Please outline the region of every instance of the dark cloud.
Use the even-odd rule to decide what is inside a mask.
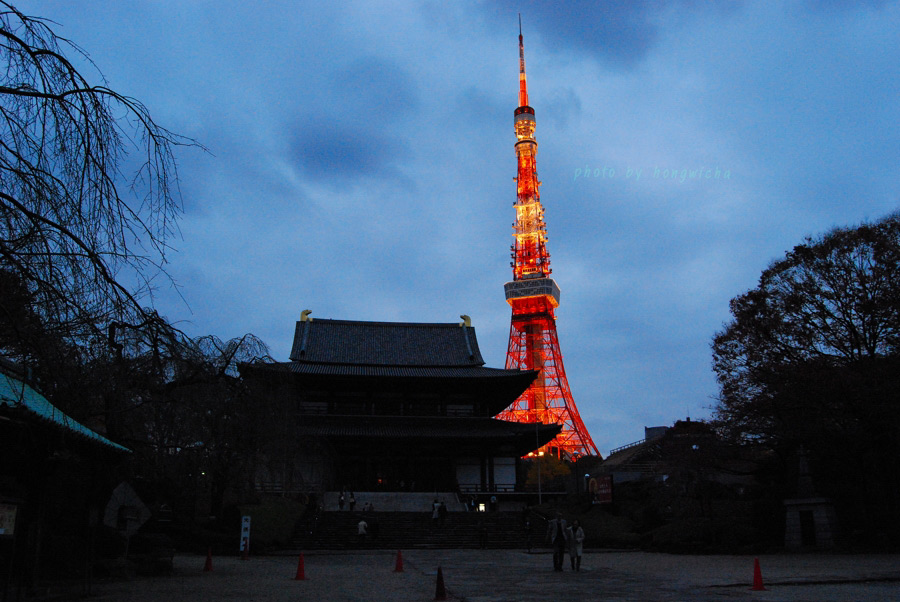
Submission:
[[[554,2],[498,0],[484,6],[493,18],[508,21],[519,13],[523,14],[523,29],[527,41],[529,32],[537,32],[546,47],[589,53],[613,65],[629,69],[640,62],[654,45],[659,32],[651,18],[661,7],[660,3],[623,0],[600,2],[593,0],[579,0],[558,3]]]
[[[542,109],[542,114],[546,112],[546,118],[552,126],[565,130],[570,122],[578,119],[582,113],[582,103],[580,98],[573,88],[558,88],[549,94],[544,104],[546,108]]]
[[[503,119],[508,117],[508,122],[512,123],[513,111],[509,109],[509,103],[503,104],[495,97],[478,87],[470,85],[460,91],[453,100],[453,106],[463,120],[464,118],[467,123],[476,123],[482,128],[496,129],[505,125]],[[495,134],[501,136],[509,130],[504,130]]]
[[[396,162],[406,155],[406,147],[401,140],[374,129],[366,129],[360,124],[347,124],[323,118],[319,121],[309,121],[297,127],[290,146],[290,162],[297,166],[311,180],[340,189],[346,188],[363,177],[382,177],[393,174]]]
[[[409,155],[407,146],[395,133],[397,124],[415,112],[420,103],[416,87],[407,72],[394,62],[371,56],[356,59],[334,72],[327,92],[319,103],[314,116],[309,116],[298,124],[290,141],[290,162],[299,167],[303,174],[315,181],[337,189],[345,188],[363,176],[392,178],[396,176],[394,168],[399,161]]]
[[[371,56],[360,58],[351,62],[348,66],[336,73],[330,87],[332,107],[340,107],[345,117],[351,120],[363,119],[381,122],[393,122],[399,120],[413,112],[419,105],[419,96],[415,84],[407,72],[394,62]]]

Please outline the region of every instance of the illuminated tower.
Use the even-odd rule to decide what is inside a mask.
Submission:
[[[539,370],[539,375],[526,391],[497,418],[522,423],[555,423],[563,426],[558,436],[543,448],[558,456],[600,455],[579,415],[568,384],[558,341],[554,311],[559,304],[560,290],[551,275],[549,252],[546,247],[547,236],[540,199],[536,165],[537,144],[534,137],[535,125],[534,109],[528,104],[523,39],[520,19],[519,51],[520,59],[519,104],[514,113],[516,140],[515,148],[518,162],[517,183],[516,220],[513,224],[514,243],[511,248],[513,280],[504,285],[506,299],[512,309],[510,336],[506,364],[507,369]]]

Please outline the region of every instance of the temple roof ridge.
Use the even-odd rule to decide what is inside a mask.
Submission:
[[[474,327],[453,323],[382,322],[327,319],[316,318],[297,321],[290,358],[292,362],[364,366],[413,366],[420,367],[481,366],[485,364],[478,347]]]

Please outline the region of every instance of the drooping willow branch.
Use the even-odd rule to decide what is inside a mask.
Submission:
[[[177,135],[156,123],[142,102],[111,89],[88,55],[75,44],[55,34],[48,20],[25,15],[8,3],[0,0],[0,268],[16,275],[29,289],[37,312],[76,340],[87,323],[99,334],[112,321],[144,323],[157,278],[168,279],[165,268],[171,238],[177,234],[177,220],[182,210],[174,148],[181,146],[202,147],[196,141]],[[67,55],[94,72],[97,82],[91,82]]]

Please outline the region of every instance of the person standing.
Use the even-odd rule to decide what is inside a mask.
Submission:
[[[344,493],[345,492],[341,491],[338,501],[339,510],[343,510],[345,502],[345,498]]]
[[[563,571],[562,567],[564,558],[566,543],[565,533],[567,525],[560,512],[557,512],[556,517],[548,522],[548,527],[547,536],[553,548],[553,561],[554,571]]]
[[[565,538],[567,551],[569,552],[570,557],[571,569],[575,572],[575,544],[573,526],[574,525],[570,524],[565,528]]]
[[[572,539],[570,545],[570,553],[572,557],[573,569],[576,571],[580,571],[583,548],[583,542],[585,538],[585,533],[578,519],[575,519],[571,527],[572,533]]]
[[[362,518],[358,523],[357,528],[358,526],[358,537],[360,545],[363,545],[366,539],[367,534],[368,530],[368,526],[367,522]]]
[[[526,516],[525,523],[525,534],[527,550],[528,554],[532,552],[533,544],[533,527],[530,518]]]
[[[349,509],[352,513],[356,504],[355,494],[351,491],[349,495]]]

